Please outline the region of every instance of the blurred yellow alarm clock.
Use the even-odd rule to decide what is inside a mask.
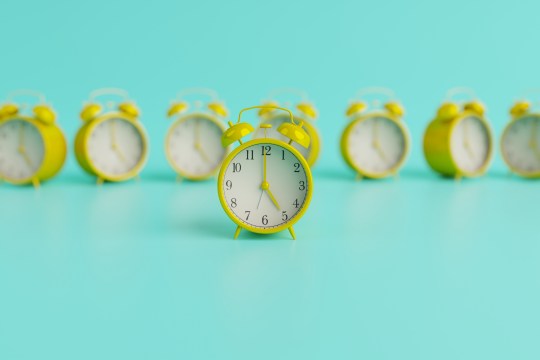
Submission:
[[[396,175],[406,160],[409,149],[409,133],[405,124],[402,119],[404,112],[402,107],[391,90],[384,88],[367,88],[361,90],[346,111],[346,115],[351,121],[342,134],[341,143],[341,150],[346,163],[357,172],[359,180],[364,177],[371,178],[383,178],[389,176]],[[369,103],[366,99],[374,97]]]
[[[516,102],[510,110],[511,120],[504,130],[500,143],[502,155],[505,162],[512,172],[524,177],[531,178],[536,178],[540,177],[540,111],[531,109],[535,105],[537,108],[540,102],[532,103],[525,99]]]
[[[36,187],[43,181],[53,177],[60,171],[65,161],[67,149],[66,140],[61,130],[55,122],[56,116],[51,106],[47,104],[43,95],[37,92],[26,90],[21,90],[12,93],[5,104],[0,106],[0,180],[19,185],[32,184]],[[25,103],[16,103],[13,99],[24,96],[38,98],[38,103],[31,108]]]
[[[321,138],[315,126],[315,121],[318,115],[313,103],[309,101],[306,93],[300,90],[294,89],[279,89],[270,93],[267,100],[262,104],[272,106],[283,106],[287,108],[295,107],[296,111],[293,113],[296,122],[302,123],[304,128],[311,140],[310,145],[306,148],[298,144],[293,145],[306,159],[309,165],[313,166],[319,157],[321,145]],[[280,125],[289,122],[288,114],[273,108],[264,108],[259,111],[259,117],[262,124],[269,124],[273,126],[269,129],[257,128],[253,135],[253,138],[265,138],[266,136],[283,141],[289,140],[278,131]],[[276,99],[286,96],[292,96],[298,99],[294,105],[289,102],[280,103]]]
[[[178,179],[186,178],[190,180],[203,180],[215,175],[227,153],[227,149],[221,146],[221,138],[225,130],[223,120],[228,114],[227,108],[218,98],[217,93],[209,89],[186,89],[178,94],[176,99],[171,105],[168,111],[168,116],[177,118],[171,126],[165,139],[165,150],[168,161],[178,175]],[[208,98],[207,103],[197,100],[190,104],[184,99],[189,95],[202,95]]]
[[[454,88],[449,91],[445,100],[438,110],[435,118],[428,126],[424,136],[424,153],[429,166],[435,171],[443,175],[457,178],[481,176],[487,171],[493,154],[493,144],[492,133],[488,122],[484,115],[485,111],[483,104],[479,101],[472,90],[465,88]],[[456,97],[466,97],[466,101],[455,101]]]
[[[109,88],[95,90],[90,95],[90,100],[84,106],[80,114],[83,124],[77,134],[75,142],[75,151],[77,159],[82,168],[90,174],[96,176],[100,185],[104,181],[124,181],[137,176],[145,164],[148,151],[148,143],[145,131],[138,120],[139,111],[135,104],[124,90]],[[98,103],[98,98],[106,98],[110,101]],[[119,101],[110,100],[113,98],[119,99]]]
[[[227,156],[222,165],[218,180],[218,193],[220,201],[226,213],[237,226],[235,240],[243,229],[262,234],[274,233],[287,229],[295,240],[293,225],[303,216],[309,205],[313,190],[313,181],[309,165],[303,156],[292,144],[296,143],[306,148],[310,145],[310,138],[302,127],[303,123],[294,119],[293,114],[289,109],[275,106],[254,106],[241,110],[236,124],[229,122],[230,128],[223,134],[222,143],[225,148],[237,141],[241,144]],[[281,124],[277,130],[289,141],[284,141],[267,137],[255,139],[243,143],[241,139],[255,130],[249,123],[240,122],[243,112],[254,109],[281,110],[288,114],[289,121]],[[268,132],[273,125],[264,123],[259,126]]]

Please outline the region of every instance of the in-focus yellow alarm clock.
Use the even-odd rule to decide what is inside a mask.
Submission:
[[[540,103],[531,103],[524,99],[516,102],[510,111],[511,121],[506,127],[501,137],[501,151],[504,160],[512,172],[527,178],[540,178],[540,111],[530,109],[534,105],[538,106]]]
[[[341,152],[347,164],[358,173],[358,180],[364,177],[371,178],[383,178],[389,176],[396,175],[406,160],[409,150],[409,133],[402,119],[404,112],[402,107],[391,90],[384,88],[367,88],[360,91],[346,111],[346,115],[351,121],[342,134],[341,143]],[[366,99],[368,95],[383,96],[386,101],[382,103],[376,98],[369,103]]]
[[[222,165],[218,180],[218,193],[221,204],[227,214],[238,226],[234,236],[235,240],[243,229],[262,234],[274,233],[287,229],[295,240],[293,225],[303,216],[309,205],[313,190],[313,181],[309,165],[303,156],[291,144],[296,143],[307,148],[311,141],[301,122],[297,123],[289,109],[273,106],[255,106],[241,110],[236,124],[229,123],[230,128],[223,134],[222,143],[225,148],[237,141],[241,144],[227,156]],[[240,140],[255,130],[250,124],[241,122],[241,117],[244,112],[253,109],[273,109],[288,112],[289,121],[280,125],[278,132],[288,138],[288,142],[270,138],[253,139],[245,143]],[[272,128],[272,124],[264,124],[259,125],[267,131]]]
[[[481,176],[487,171],[493,154],[493,146],[492,133],[488,122],[484,115],[485,111],[483,104],[479,101],[472,90],[465,88],[454,88],[449,91],[445,102],[439,107],[435,119],[429,124],[424,136],[424,153],[429,166],[435,171],[443,175],[457,178]],[[458,96],[465,96],[470,100],[458,102],[454,100]]]
[[[148,151],[148,145],[146,132],[138,120],[139,111],[134,102],[129,99],[127,92],[117,89],[106,88],[97,90],[91,93],[89,102],[83,108],[80,115],[84,123],[77,133],[75,144],[75,151],[77,159],[82,168],[90,174],[96,176],[100,185],[104,181],[125,181],[138,175],[145,163]],[[119,98],[121,102],[109,101],[101,104],[96,100],[101,97]]]
[[[204,180],[216,174],[229,149],[221,147],[221,138],[225,130],[223,119],[227,116],[228,112],[225,106],[218,98],[217,93],[209,89],[186,89],[178,94],[177,99],[173,102],[168,111],[168,117],[176,117],[176,120],[169,129],[165,142],[165,150],[167,158],[171,166],[178,173],[178,180],[185,178],[192,180]],[[192,105],[193,110],[189,111],[190,105],[184,98],[188,95],[203,95],[209,97],[209,102],[205,104],[201,101],[195,101]]]
[[[66,140],[61,130],[55,122],[56,116],[51,106],[46,103],[43,95],[37,92],[26,90],[20,90],[11,94],[8,98],[7,102],[0,107],[0,180],[19,185],[32,184],[36,187],[42,182],[55,176],[61,169],[65,161],[67,150]],[[14,99],[20,96],[29,96],[36,97],[40,102],[31,109],[30,114],[26,114],[28,107],[26,103],[17,104]]]
[[[268,99],[262,105],[292,107],[292,104],[287,102],[279,103],[276,99],[284,95],[291,95],[300,99],[294,106],[297,110],[294,114],[295,119],[298,123],[302,122],[304,128],[311,140],[309,145],[306,149],[298,144],[293,145],[306,159],[311,168],[319,157],[321,145],[321,138],[314,123],[317,118],[317,112],[313,104],[309,101],[306,93],[302,91],[294,89],[279,89],[270,93]],[[281,124],[289,122],[289,118],[287,114],[273,109],[264,108],[259,111],[260,123],[273,125],[270,129],[257,128],[253,135],[253,138],[265,138],[266,136],[283,141],[289,141],[286,137],[279,133],[278,129]]]

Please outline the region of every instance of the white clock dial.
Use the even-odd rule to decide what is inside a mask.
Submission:
[[[540,172],[540,117],[536,116],[526,116],[510,124],[508,128],[503,135],[501,144],[504,158],[511,167],[523,173],[536,173]]]
[[[452,157],[458,168],[462,171],[473,173],[482,169],[489,161],[491,148],[491,140],[489,131],[484,122],[479,118],[475,116],[467,116],[460,121],[454,128],[452,132],[450,142]]]
[[[20,181],[32,178],[39,169],[43,161],[45,152],[43,139],[39,131],[35,126],[28,122],[20,119],[15,119],[4,123],[0,127],[0,177],[7,178],[16,181]]]
[[[145,144],[143,136],[140,131],[131,121],[120,118],[111,118],[100,123],[92,129],[87,145],[91,162],[98,172],[114,178],[123,176],[128,174],[141,164],[144,159],[145,153]]]
[[[287,122],[290,123],[290,115],[278,115],[264,121],[264,124],[270,124],[272,127],[269,129],[257,128],[253,136],[254,139],[267,138],[271,138],[282,141],[287,143],[290,139],[284,136],[277,131],[280,125]],[[311,153],[313,141],[312,141],[309,147],[306,148],[296,143],[291,144],[293,147],[300,152],[305,159],[308,159]],[[266,136],[264,130],[266,130]]]
[[[384,174],[395,169],[403,160],[407,151],[406,136],[401,128],[393,121],[383,116],[374,116],[355,123],[348,136],[346,146],[350,159],[357,168],[370,174]]]
[[[280,227],[295,222],[295,218],[304,207],[311,191],[306,170],[295,154],[285,147],[272,143],[259,143],[247,147],[236,154],[224,171],[223,181],[220,185],[226,205],[242,225],[261,230]],[[269,185],[268,191],[264,189],[264,157],[266,157],[266,180]]]
[[[221,138],[224,130],[217,124],[203,115],[190,117],[186,120],[178,122],[171,128],[166,141],[166,146],[169,158],[174,168],[184,174],[196,177],[212,174],[221,164],[226,154],[226,150],[221,144]]]

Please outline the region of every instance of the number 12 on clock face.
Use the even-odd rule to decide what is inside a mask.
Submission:
[[[247,143],[236,149],[228,158],[228,162],[224,166],[219,183],[220,200],[231,218],[241,227],[257,233],[273,233],[292,226],[302,215],[306,209],[311,197],[311,175],[307,163],[299,152],[285,143],[268,139],[261,139]]]

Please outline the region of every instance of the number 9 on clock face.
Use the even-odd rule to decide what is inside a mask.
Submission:
[[[270,138],[250,141],[234,150],[223,165],[219,180],[219,197],[226,212],[237,225],[257,233],[270,233],[277,232],[291,226],[300,219],[310,202],[312,191],[311,175],[307,162],[299,152],[285,143]]]

